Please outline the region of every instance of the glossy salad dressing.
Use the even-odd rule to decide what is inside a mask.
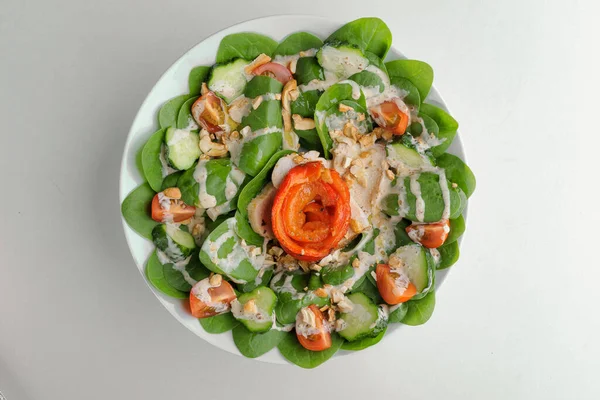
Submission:
[[[199,183],[199,191],[198,196],[199,204],[204,208],[209,208],[217,206],[217,201],[216,197],[208,193],[206,184],[208,176],[208,172],[206,166],[208,161],[201,159],[197,164],[196,168],[193,175],[195,181]]]

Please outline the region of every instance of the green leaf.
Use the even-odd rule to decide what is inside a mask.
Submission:
[[[444,153],[438,157],[436,161],[438,166],[445,169],[447,179],[456,184],[460,187],[468,198],[472,195],[476,187],[476,179],[470,168],[458,157],[448,153]]]
[[[440,254],[440,261],[437,266],[437,270],[440,270],[448,268],[455,264],[457,260],[458,261],[460,254],[459,246],[457,240],[451,243],[445,244],[437,249]]]
[[[245,356],[249,358],[256,358],[268,352],[277,346],[288,333],[274,329],[272,329],[265,333],[252,333],[242,325],[239,325],[233,329],[232,334],[234,342],[240,352]]]
[[[189,292],[192,287],[185,279],[181,272],[173,268],[173,264],[169,263],[163,265],[163,273],[166,281],[173,288],[183,292]],[[199,258],[198,251],[195,251],[192,255],[190,261],[186,266],[185,269],[192,279],[199,281],[209,276],[210,271],[201,264]]]
[[[317,102],[318,102],[322,92],[315,90],[310,90],[312,91],[301,92],[296,100],[291,103],[291,110],[292,114],[298,114],[305,118],[313,118]]]
[[[423,119],[423,124],[428,132],[436,137],[439,135],[439,128],[436,122],[431,118],[425,114],[419,113],[419,118]],[[407,132],[414,137],[418,137],[422,134],[423,128],[422,124],[416,121],[408,126]],[[403,140],[410,137],[402,135]],[[411,143],[409,147],[413,146]]]
[[[357,351],[362,350],[369,347],[374,345],[380,342],[384,336],[387,330],[386,326],[377,336],[373,337],[368,337],[354,341],[350,342],[346,341],[342,344],[341,348],[344,350]]]
[[[190,120],[194,120],[191,113],[191,108],[195,101],[200,97],[194,96],[184,102],[179,111],[176,124],[176,129],[187,129],[190,124]]]
[[[392,43],[392,36],[391,32],[385,23],[381,19],[371,17],[369,18],[361,18],[348,23],[341,27],[327,38],[326,42],[337,40],[356,45],[362,50],[371,52],[383,59],[386,55]]]
[[[340,348],[345,341],[335,333],[332,334],[332,346],[324,351],[316,352],[308,350],[301,346],[294,333],[287,333],[277,347],[283,356],[285,358],[292,363],[303,368],[314,368],[322,364],[334,355]]]
[[[457,218],[450,220],[450,231],[446,240],[443,244],[449,244],[456,241],[464,232],[466,227],[464,218],[462,215]]]
[[[407,233],[405,229],[410,225],[411,225],[411,221],[406,219],[402,219],[394,228],[395,235],[396,239],[396,248],[406,245],[415,243],[410,238]]]
[[[444,153],[450,146],[455,136],[459,126],[458,122],[444,110],[440,108],[427,103],[423,103],[420,109],[420,113],[431,117],[436,123],[439,128],[438,138],[444,141],[443,143],[430,149],[434,157],[438,157]]]
[[[281,103],[275,99],[270,101],[263,101],[256,110],[251,111],[249,115],[245,116],[242,120],[238,130],[240,130],[247,126],[249,126],[253,132],[254,131],[270,127],[281,128],[283,127],[283,122],[281,112]]]
[[[408,308],[407,303],[400,303],[394,311],[390,312],[389,318],[388,321],[390,323],[398,323],[402,322],[402,321],[406,315]]]
[[[445,203],[439,181],[439,176],[434,173],[425,172],[420,174],[417,180],[421,188],[422,198],[425,204],[424,220],[419,222],[436,222],[442,219]],[[454,188],[449,185],[450,203],[450,218],[455,218],[462,214],[465,204],[460,197],[465,195],[460,188]],[[407,189],[406,198],[409,209],[405,217],[412,221],[418,221],[416,214],[416,196],[412,193],[411,184],[411,180],[408,176],[403,183]],[[385,211],[388,212],[388,207],[393,207],[398,208],[398,199],[397,195],[391,195],[384,199]]]
[[[162,172],[162,165],[160,161],[160,155],[164,139],[166,127],[155,132],[149,139],[144,146],[142,152],[142,166],[144,173],[146,179],[154,191],[159,192],[161,191],[163,179]]]
[[[316,57],[300,57],[297,62],[295,75],[298,85],[303,85],[308,83],[313,80],[324,80],[324,70],[318,62]]]
[[[299,136],[299,142],[301,147],[307,150],[313,150],[317,151],[321,153],[323,151],[321,142],[316,129],[302,130],[294,129],[295,133]]]
[[[141,175],[145,178],[144,174],[142,161],[143,151],[144,146],[143,146],[137,151],[136,156],[136,166]]]
[[[379,87],[379,92],[382,93],[385,89],[385,84],[378,75],[372,72],[368,71],[362,71],[349,77],[348,79],[352,80],[358,83],[362,87]]]
[[[221,41],[216,56],[216,63],[221,64],[226,63],[236,58],[240,58],[251,61],[257,57],[262,53],[271,56],[279,44],[273,39],[261,34],[245,32],[226,35]]]
[[[199,206],[199,201],[198,197],[199,191],[199,183],[195,180],[194,176],[194,172],[196,168],[197,162],[191,168],[182,173],[177,182],[177,186],[180,190],[182,195],[182,199],[186,204],[190,205]],[[165,180],[169,178],[167,177]]]
[[[244,92],[244,96],[252,99],[265,94],[272,93],[281,93],[283,86],[279,81],[275,79],[268,76],[256,76],[250,80],[246,86]]]
[[[302,51],[304,51],[315,48],[319,48],[323,45],[323,41],[315,35],[305,32],[297,32],[289,35],[278,45],[274,52],[273,56],[280,55],[295,55]]]
[[[284,150],[274,153],[258,174],[244,186],[239,195],[237,204],[238,212],[236,213],[237,227],[236,225],[237,234],[248,243],[257,246],[261,246],[263,242],[264,238],[253,230],[250,225],[248,219],[247,208],[251,201],[260,193],[262,189],[268,182],[270,178],[270,172],[280,158],[294,152],[290,150]]]
[[[390,77],[390,83],[395,86],[407,93],[406,97],[403,98],[403,100],[406,104],[414,107],[418,110],[420,109],[421,101],[421,96],[418,89],[412,82],[405,78],[399,77]]]
[[[161,191],[163,191],[168,188],[172,187],[176,187],[177,185],[178,180],[184,172],[185,171],[176,171],[165,177],[162,184]],[[189,203],[193,205],[195,203]]]
[[[239,325],[239,321],[235,319],[231,313],[227,311],[227,313],[220,314],[211,317],[199,319],[200,324],[207,333],[218,334],[226,332],[234,328]]]
[[[416,60],[396,60],[385,63],[390,78],[398,77],[407,79],[418,89],[421,100],[424,100],[427,96],[432,86],[434,74],[430,65],[422,61]]]
[[[150,210],[152,200],[156,192],[154,192],[148,183],[144,183],[135,189],[126,197],[121,206],[121,211],[124,218],[128,225],[135,231],[142,236],[152,241],[152,230],[159,223],[153,220],[152,221]]]
[[[378,290],[376,285],[373,281],[373,279],[370,272],[374,270],[371,267],[364,276],[366,277],[359,286],[352,289],[351,293],[362,293],[371,299],[375,304],[380,304],[384,302]]]
[[[148,279],[155,288],[164,294],[171,297],[183,299],[188,297],[188,294],[184,292],[178,290],[169,285],[165,278],[163,266],[160,262],[157,256],[155,250],[151,255],[147,262],[145,271]]]
[[[420,299],[406,302],[407,310],[405,317],[400,321],[404,324],[414,326],[423,324],[428,321],[433,313],[435,306],[435,291],[430,291],[427,295]]]
[[[322,268],[321,273],[321,277],[324,283],[332,285],[339,285],[351,278],[354,274],[354,269],[351,264],[353,259],[357,257],[350,258],[349,264],[340,266],[334,265],[329,265]]]
[[[184,94],[171,99],[164,104],[159,111],[158,116],[159,126],[162,128],[175,127],[177,123],[178,114],[180,109],[185,102],[195,95],[189,94]]]
[[[188,79],[188,83],[189,93],[192,95],[200,95],[201,91],[202,83],[207,82],[211,67],[207,66],[198,66],[193,68],[190,72]]]

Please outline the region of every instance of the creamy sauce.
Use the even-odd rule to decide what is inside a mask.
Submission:
[[[206,169],[207,160],[200,160],[197,165],[193,175],[195,181],[199,183],[199,191],[198,195],[199,203],[203,208],[209,208],[217,206],[217,200],[215,196],[208,194],[206,182],[207,182],[208,174],[207,167]]]
[[[290,293],[293,299],[300,299],[304,297],[307,293],[297,291],[295,287],[291,284],[294,277],[294,274],[285,274],[282,270],[274,276],[271,281],[270,286],[273,291],[277,293]],[[283,277],[283,282],[281,285],[277,285],[278,282],[282,280]]]
[[[244,309],[244,305],[240,303],[238,299],[234,299],[231,303],[231,311],[235,318],[239,320],[241,319],[260,323],[262,322],[271,321],[275,324],[275,313],[270,314],[265,311],[259,307],[256,307],[256,312],[249,312]]]
[[[156,253],[159,260],[162,265],[171,264],[173,269],[179,271],[182,275],[186,282],[193,286],[198,282],[191,277],[186,268],[191,260],[192,255],[183,260],[177,262],[173,262],[173,261],[169,259],[167,255],[161,251],[157,249]]]
[[[166,146],[162,143],[161,148],[159,155],[159,160],[161,164],[162,170],[162,177],[164,178],[172,173],[177,171],[175,169],[171,168],[166,159]]]
[[[170,212],[171,206],[171,202],[170,198],[166,197],[163,192],[159,192],[158,194],[158,198],[161,209],[164,211],[163,216],[162,222],[169,223],[173,223],[173,216]]]
[[[166,226],[166,230],[167,248],[163,251],[169,259],[175,261],[180,261],[184,259],[183,254],[179,248],[175,243],[171,237],[179,228],[175,225],[167,224]]]
[[[176,129],[171,137],[167,142],[168,147],[169,146],[173,146],[184,140],[188,139],[190,135],[190,131],[181,129]]]
[[[425,210],[425,203],[421,193],[420,183],[418,182],[419,174],[410,176],[410,185],[411,193],[416,197],[415,204],[415,215],[418,221],[423,222],[424,218]]]
[[[288,67],[292,64],[295,64],[299,58],[304,57],[311,57],[315,56],[319,49],[313,48],[314,49],[309,49],[293,55],[276,55],[271,61],[282,65]]]
[[[207,305],[208,307],[213,308],[216,313],[223,313],[229,311],[230,307],[229,303],[213,302],[209,292],[208,292],[213,286],[209,283],[209,278],[205,278],[197,283],[192,287],[191,294],[193,295]]]

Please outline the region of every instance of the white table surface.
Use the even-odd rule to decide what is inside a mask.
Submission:
[[[600,399],[600,298],[598,294],[600,218],[598,155],[600,149],[599,112],[598,2],[591,1],[323,1],[157,1],[46,1],[0,0],[0,152],[0,389],[9,400],[56,399],[179,399],[284,398],[292,400],[335,393],[341,398],[462,399]],[[315,370],[259,363],[215,349],[178,324],[147,289],[130,257],[121,227],[117,194],[119,165],[126,134],[141,102],[163,71],[186,50],[216,30],[247,19],[276,13],[306,13],[330,15],[346,20],[369,14],[385,18],[394,34],[394,44],[408,56],[430,62],[436,73],[435,83],[460,123],[469,162],[479,181],[470,205],[468,229],[461,257],[440,292],[434,317],[424,326],[400,330],[380,344],[350,357],[336,359]]]

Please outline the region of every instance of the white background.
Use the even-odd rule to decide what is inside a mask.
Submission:
[[[325,397],[427,399],[600,399],[600,320],[598,286],[600,275],[600,195],[596,161],[600,144],[598,91],[600,82],[598,5],[592,1],[303,1],[141,1],[106,0],[101,2],[0,0],[0,389],[9,400],[54,399],[228,399],[242,396],[253,399]],[[119,165],[127,131],[140,104],[161,73],[185,51],[215,31],[250,18],[279,13],[308,13],[350,20],[367,14],[384,18],[394,34],[394,45],[409,57],[429,61],[436,73],[435,83],[459,122],[469,162],[479,181],[470,203],[468,228],[461,257],[438,294],[438,304],[431,320],[424,326],[399,330],[379,345],[349,357],[335,359],[314,370],[259,363],[217,350],[185,329],[166,312],[145,285],[129,254],[121,227],[117,192]]]

